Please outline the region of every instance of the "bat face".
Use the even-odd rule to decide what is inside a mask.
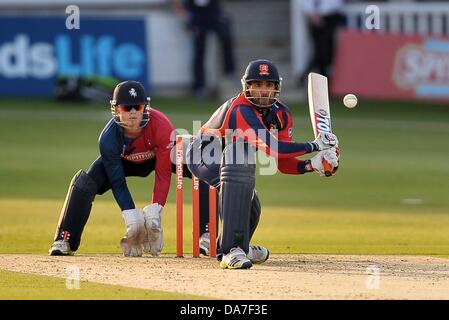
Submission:
[[[331,126],[331,122],[329,113],[324,109],[317,109],[319,110],[314,110],[314,121],[312,121],[314,128],[314,132],[316,137],[320,132],[332,132]]]
[[[315,137],[322,132],[330,134],[332,129],[331,126],[330,111],[328,91],[328,84],[327,77],[316,73],[309,73],[308,78],[308,88],[309,110],[313,129]],[[329,177],[332,176],[332,170],[328,162],[323,159],[323,164],[325,176]]]
[[[328,90],[328,81],[326,77],[322,75],[315,73],[309,73],[308,78],[308,88],[309,110],[312,125],[315,137],[321,132],[332,132],[330,113]]]

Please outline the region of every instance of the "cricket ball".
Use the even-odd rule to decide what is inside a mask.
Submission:
[[[343,100],[343,104],[348,108],[354,108],[357,104],[358,101],[356,96],[353,94],[348,94],[344,96]]]

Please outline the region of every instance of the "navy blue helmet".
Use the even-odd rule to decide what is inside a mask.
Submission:
[[[140,82],[131,80],[130,80],[119,83],[115,88],[113,94],[112,100],[110,100],[111,107],[111,111],[115,121],[120,125],[125,126],[120,120],[116,107],[124,107],[129,108],[134,106],[138,110],[139,106],[143,106],[142,108],[144,109],[143,118],[140,127],[145,127],[149,121],[150,107],[150,98],[146,96],[144,87]]]
[[[280,93],[281,89],[282,79],[279,74],[278,70],[274,63],[269,60],[261,59],[255,60],[249,63],[241,80],[243,91],[246,97],[250,102],[259,107],[268,107],[274,104],[278,100]],[[249,84],[253,81],[262,81],[262,80],[274,82],[277,88],[270,93],[270,103],[266,105],[261,105],[254,100],[260,98],[251,96],[249,90]]]

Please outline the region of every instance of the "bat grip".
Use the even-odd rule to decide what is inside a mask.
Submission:
[[[322,164],[323,162],[324,172],[326,177],[328,177],[332,176],[332,170],[331,166],[327,161],[323,159]]]

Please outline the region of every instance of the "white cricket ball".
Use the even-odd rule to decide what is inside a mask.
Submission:
[[[357,104],[358,101],[356,96],[353,94],[348,94],[344,96],[343,101],[344,105],[348,108],[354,108]]]

